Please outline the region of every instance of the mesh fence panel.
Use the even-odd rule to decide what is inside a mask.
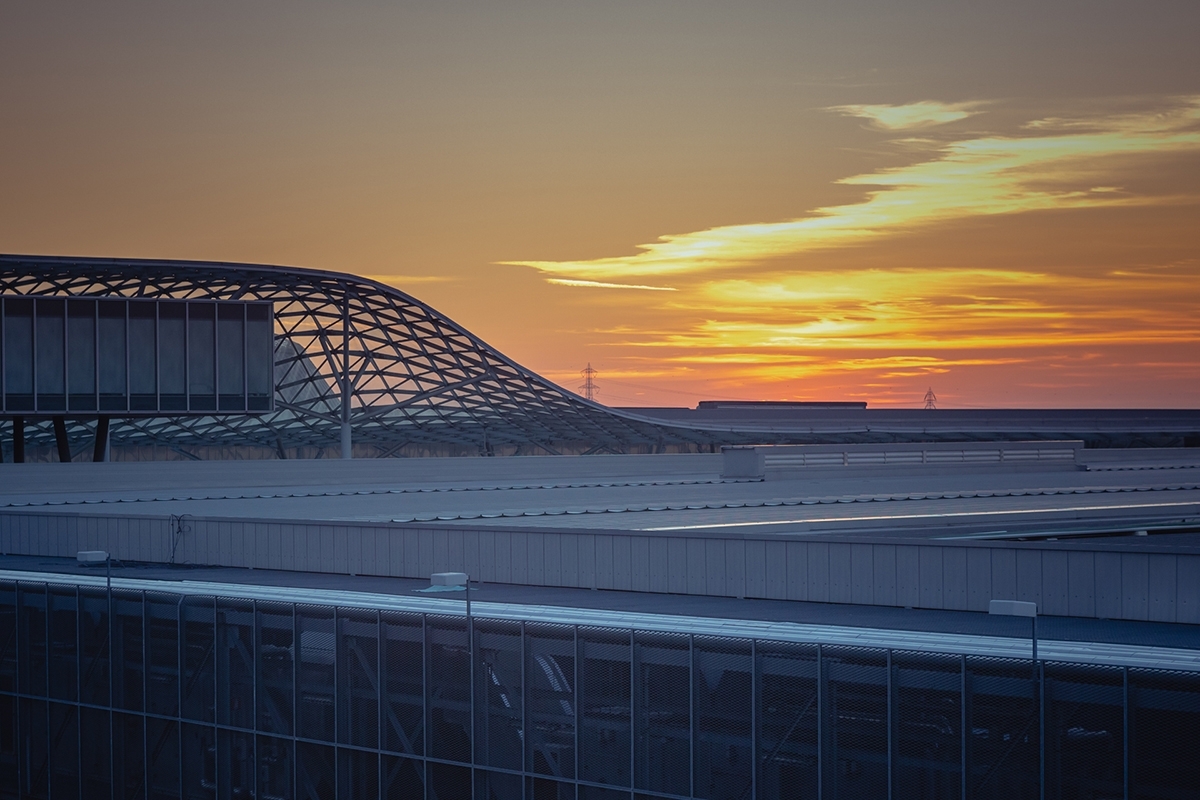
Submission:
[[[818,782],[818,729],[817,650],[816,646],[761,642],[758,647],[758,763],[757,795],[761,798],[799,799],[816,797]]]
[[[74,798],[79,796],[80,788],[79,761],[79,709],[75,705],[51,702],[49,706],[50,744],[50,788],[52,797]]]
[[[255,710],[255,624],[253,604],[248,601],[219,599],[217,605],[216,683],[217,687],[216,719],[218,723],[253,730]]]
[[[297,605],[295,609],[295,622],[299,645],[299,655],[296,667],[296,734],[304,738],[330,742],[335,741],[335,702],[336,668],[335,623],[333,609],[325,607]]]
[[[573,778],[575,774],[575,732],[576,718],[574,629],[567,626],[528,624],[526,628],[526,719],[527,767],[529,771],[558,778]]]
[[[1036,686],[1029,661],[972,657],[966,659],[968,698],[968,797],[1001,800],[1034,800],[1039,797],[1039,730]]]
[[[336,772],[336,756],[334,747],[310,742],[297,742],[296,751],[296,796],[305,800],[325,800],[337,797]]]
[[[209,726],[190,723],[181,723],[181,750],[183,757],[181,765],[182,785],[182,795],[185,800],[210,800],[216,797],[216,752],[215,729]]]
[[[248,731],[217,728],[217,797],[222,798],[253,797],[255,790],[255,770],[254,735]]]
[[[1131,729],[1129,747],[1130,761],[1131,795],[1136,798],[1179,798],[1200,796],[1200,707],[1200,674],[1129,669],[1130,706],[1129,710]]]
[[[476,757],[477,764],[519,771],[523,769],[524,703],[522,672],[522,641],[520,624],[482,621],[476,623]]]
[[[257,731],[291,736],[293,730],[293,712],[295,677],[294,647],[295,621],[291,604],[259,601],[256,605],[257,627],[257,681],[256,702]]]
[[[1045,667],[1046,735],[1045,747],[1047,796],[1068,799],[1102,796],[1119,797],[1124,795],[1124,715],[1123,711],[1124,677],[1122,668],[1047,663]]]
[[[51,587],[48,596],[48,627],[49,693],[52,698],[69,701],[76,701],[78,688],[77,599],[74,587]]]
[[[344,748],[338,748],[337,756],[338,760],[337,780],[338,784],[338,798],[361,798],[373,800],[379,796],[379,756],[378,752]]]
[[[112,740],[107,734],[110,722],[110,711],[85,707],[80,709],[80,724],[82,730],[98,733],[81,737],[81,758],[82,796],[86,798],[97,798],[108,797],[112,784],[110,770],[112,762],[110,749]],[[176,739],[176,771],[172,785],[173,797],[179,798],[178,749],[178,739]],[[7,786],[16,786],[15,762],[11,782],[5,779],[6,775],[0,775],[0,784]],[[0,709],[0,719],[3,719],[3,709]],[[179,724],[172,722],[176,729]],[[12,720],[15,724],[15,713]]]
[[[637,633],[635,637],[634,656],[635,679],[634,714],[635,755],[634,760],[635,787],[687,796],[691,794],[691,776],[690,643],[687,635],[658,633]]]
[[[753,694],[753,661],[749,641],[696,636],[693,649],[694,755],[693,793],[696,797],[711,800],[740,800],[750,795],[753,766],[752,722]]]
[[[214,681],[215,612],[212,598],[186,597],[182,602],[180,610],[183,639],[182,652],[182,710],[184,718],[204,722],[214,721],[215,690]]]
[[[296,796],[294,789],[294,760],[295,744],[293,740],[262,735],[257,736],[257,775],[256,796],[265,800],[269,798],[291,798]]]
[[[146,659],[146,706],[147,712],[164,716],[174,716],[178,715],[179,695],[179,597],[156,593],[146,593],[145,601]]]
[[[430,755],[436,758],[469,763],[471,758],[470,662],[468,656],[468,642],[465,622],[460,618],[436,617],[427,617],[428,657],[426,696],[429,713]]]
[[[414,759],[384,754],[381,758],[382,783],[381,796],[384,800],[422,800],[425,796],[424,763]]]
[[[338,657],[337,674],[337,714],[338,742],[373,748],[378,746],[379,674],[379,630],[377,613],[369,610],[337,609],[337,642]]]
[[[47,692],[47,641],[46,596],[45,585],[18,584],[18,642],[17,647],[20,657],[18,664],[18,689],[22,694],[45,697]]]
[[[166,800],[179,797],[180,771],[180,752],[179,723],[175,720],[146,717],[146,772],[147,794],[150,800]]]
[[[895,652],[892,657],[893,679],[893,793],[898,798],[926,798],[930,800],[959,800],[962,796],[962,669],[960,657],[935,654]]]
[[[139,591],[113,589],[112,614],[112,701],[114,707],[130,711],[142,711],[144,695],[144,640],[143,597]]]
[[[888,735],[887,655],[884,651],[823,647],[823,665],[826,680],[824,706],[826,732],[823,737],[823,790],[825,797],[849,800],[864,797],[883,797],[887,795]]]
[[[630,633],[618,631],[581,628],[579,632],[580,644],[580,758],[579,770],[581,779],[596,783],[627,787],[631,785],[631,668],[632,658]]]
[[[424,630],[421,615],[390,612],[381,612],[381,634],[383,638],[383,727],[384,733],[383,748],[394,752],[420,755],[424,753],[425,729],[424,700]]]
[[[483,800],[523,800],[523,780],[522,775],[475,769],[474,799]]]

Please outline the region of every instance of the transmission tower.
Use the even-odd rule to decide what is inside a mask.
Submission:
[[[937,398],[931,387],[930,387],[925,394],[924,399],[924,409],[935,410],[937,406],[936,407]]]
[[[584,378],[584,382],[579,388],[580,391],[587,400],[594,401],[595,395],[598,391],[600,387],[594,382],[594,376],[598,373],[591,366],[589,361],[586,368],[579,373]]]

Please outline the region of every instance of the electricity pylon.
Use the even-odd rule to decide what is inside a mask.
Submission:
[[[595,395],[598,391],[600,387],[594,382],[594,377],[598,372],[590,366],[590,361],[584,370],[579,373],[584,377],[584,382],[579,388],[580,391],[587,400],[594,401]]]

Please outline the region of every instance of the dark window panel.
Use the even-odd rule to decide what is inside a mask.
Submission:
[[[640,633],[635,636],[634,660],[635,674],[634,716],[635,752],[635,788],[687,796],[691,794],[691,740],[690,657],[688,637],[683,635]]]
[[[335,747],[302,741],[296,743],[296,766],[297,796],[306,800],[321,800],[337,797]]]
[[[80,723],[83,734],[80,741],[81,746],[82,796],[86,798],[106,798],[110,796],[112,782],[110,772],[112,763],[111,752],[111,712],[105,709],[97,709],[80,707]]]
[[[437,758],[466,763],[471,760],[469,675],[468,643],[464,619],[427,617],[428,648],[428,681],[426,686],[430,733],[430,755]]]
[[[157,408],[156,329],[156,304],[149,302],[130,302],[128,327],[129,337],[129,377],[130,407],[134,410],[152,410]]]
[[[296,606],[296,624],[300,641],[300,659],[297,666],[297,717],[296,724],[297,736],[331,742],[335,741],[335,722],[336,718],[335,691],[336,682],[335,671],[336,652],[333,609],[307,606]]]
[[[216,683],[217,689],[216,722],[253,731],[255,710],[254,689],[255,661],[253,604],[249,601],[220,599],[217,605]]]
[[[575,778],[575,727],[576,708],[575,685],[575,647],[573,629],[569,627],[532,624],[526,626],[526,713],[527,743],[526,764],[529,771],[558,778]]]
[[[818,784],[818,716],[817,651],[816,646],[775,643],[759,643],[757,655],[760,686],[758,690],[758,769],[757,788],[759,797],[784,797],[790,792],[799,797],[815,797]]]
[[[107,707],[110,701],[109,606],[107,594],[103,589],[90,589],[81,587],[79,591],[79,606],[78,619],[79,625],[81,702]]]
[[[167,716],[177,716],[179,703],[179,654],[180,648],[178,610],[178,599],[172,596],[146,593],[147,712]]]
[[[379,673],[378,663],[379,631],[376,612],[345,609],[338,609],[338,670],[337,711],[338,742],[372,748],[378,747]]]
[[[694,793],[696,797],[714,800],[739,800],[751,793],[753,767],[752,724],[752,706],[753,665],[749,642],[696,637],[694,648],[694,722],[695,734]]]
[[[293,691],[295,679],[293,655],[294,622],[291,604],[259,602],[257,606],[258,624],[257,667],[258,672],[257,695],[257,730],[284,735],[292,735]]]
[[[522,644],[520,623],[476,622],[476,729],[477,739],[475,757],[477,764],[522,771],[524,719],[524,700],[522,682]]]
[[[422,800],[425,796],[424,763],[418,760],[384,754],[381,758],[382,781],[381,796],[384,800]]]
[[[219,798],[230,798],[253,797],[255,792],[255,767],[254,734],[247,731],[232,730],[217,728],[217,794]]]
[[[959,657],[925,653],[894,653],[893,657],[894,749],[894,792],[898,797],[927,797],[933,800],[959,800],[961,796],[961,718],[961,663]]]
[[[379,794],[379,754],[375,752],[343,748],[338,748],[338,798],[377,798]]]
[[[217,334],[217,381],[220,398],[220,406],[222,410],[244,410],[245,406],[245,322],[244,317],[245,307],[241,305],[222,305],[218,307]]]
[[[214,682],[215,666],[215,614],[212,598],[188,597],[181,603],[182,653],[182,684],[183,718],[210,723],[214,720],[215,692]]]
[[[261,735],[257,736],[257,791],[260,798],[292,798],[296,796],[293,786],[294,782],[294,756],[296,744],[294,740]]]
[[[62,588],[54,587],[49,590],[49,667],[50,673],[49,682],[50,696],[58,699],[72,701],[78,700],[78,682],[77,603],[74,587]]]
[[[8,411],[33,410],[34,379],[33,324],[33,300],[4,299],[3,341],[4,351],[4,376],[5,406]]]
[[[98,304],[98,347],[99,351],[98,374],[101,410],[125,410],[127,405],[126,336],[126,301],[100,300]]]
[[[631,786],[631,652],[630,637],[627,632],[580,629],[581,666],[580,673],[580,778],[591,782],[623,786]]]
[[[179,724],[177,720],[168,720],[147,716],[146,721],[146,763],[147,787],[149,800],[176,800],[180,797]]]
[[[36,390],[38,394],[38,409],[44,411],[65,411],[65,301],[60,299],[38,299],[36,303]]]
[[[45,586],[34,584],[18,584],[18,597],[20,604],[18,616],[19,629],[18,634],[19,669],[18,690],[24,694],[44,697],[47,693],[47,615]]]
[[[264,410],[270,407],[271,396],[274,389],[274,353],[273,324],[270,304],[247,304],[246,309],[246,338],[247,392],[251,410]]]
[[[187,406],[187,385],[186,374],[187,358],[186,335],[186,305],[182,302],[161,302],[159,306],[159,342],[158,365],[160,402],[164,410],[185,410]]]
[[[384,716],[384,748],[394,752],[422,755],[424,751],[424,651],[422,619],[419,615],[382,612],[384,690],[383,712]]]
[[[69,409],[81,411],[96,411],[96,301],[72,299],[68,301],[67,336]]]
[[[50,785],[52,798],[77,798],[80,791],[79,758],[79,711],[77,706],[71,704],[50,702],[49,708],[50,740]]]
[[[113,589],[113,613],[114,617],[112,657],[113,671],[113,707],[130,711],[142,711],[144,707],[145,675],[144,620],[143,597],[138,591]]]
[[[215,729],[211,726],[188,723],[181,723],[181,775],[182,795],[185,800],[214,800],[217,796],[217,753]]]
[[[215,306],[207,303],[188,303],[188,376],[191,410],[215,410],[216,391],[215,376]]]

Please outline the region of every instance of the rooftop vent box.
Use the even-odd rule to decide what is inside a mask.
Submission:
[[[436,586],[465,586],[467,582],[467,574],[460,572],[445,572],[431,574],[431,585]]]
[[[80,566],[103,566],[109,557],[107,551],[93,550],[91,551],[77,551],[77,564]]]

